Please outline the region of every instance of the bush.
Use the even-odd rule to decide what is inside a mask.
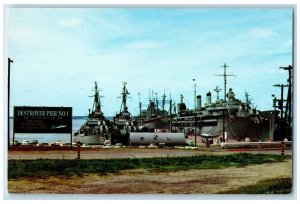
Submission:
[[[138,168],[171,171],[190,169],[215,169],[235,166],[238,167],[242,167],[248,165],[265,163],[270,162],[279,162],[289,157],[290,156],[253,154],[241,153],[243,154],[238,154],[215,156],[207,156],[207,155],[187,157],[165,158],[150,158],[118,159],[109,159],[103,160],[99,159],[93,160],[51,160],[47,159],[31,160],[8,160],[8,178],[27,177],[38,177],[50,175],[75,175],[87,173],[105,173],[114,172],[126,169],[131,169]]]

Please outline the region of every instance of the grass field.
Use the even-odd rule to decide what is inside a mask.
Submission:
[[[104,174],[129,169],[150,169],[154,171],[174,171],[192,169],[217,169],[229,167],[242,167],[253,164],[258,164],[283,161],[291,156],[272,155],[254,154],[240,153],[242,154],[237,154],[214,156],[202,155],[204,156],[167,158],[145,158],[123,159],[110,159],[102,160],[98,159],[92,160],[51,160],[47,159],[29,160],[8,160],[8,178],[33,177],[42,177],[62,175],[65,176],[80,175],[91,173]]]
[[[290,194],[292,190],[292,179],[290,178],[278,178],[276,179],[270,179],[257,182],[257,184],[248,186],[244,186],[234,190],[224,191],[225,192],[220,192],[220,194]]]

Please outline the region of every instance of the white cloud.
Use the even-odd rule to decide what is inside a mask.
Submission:
[[[160,49],[164,47],[164,43],[156,41],[148,40],[145,40],[141,41],[137,41],[130,43],[129,43],[123,47],[124,49],[133,50],[135,51],[138,50]]]
[[[62,19],[58,21],[58,25],[64,27],[75,28],[77,29],[81,27],[81,26],[85,26],[89,24],[84,20],[79,18],[74,18],[72,19]]]
[[[248,34],[250,38],[265,38],[274,37],[278,34],[269,28],[268,28],[258,27],[260,28],[255,28],[248,31]]]
[[[293,40],[291,39],[289,39],[285,41],[283,45],[284,49],[285,48],[291,49],[292,48]]]
[[[210,15],[195,12],[190,18],[188,9],[181,13],[179,8],[175,11],[166,9],[169,13],[176,14],[169,18],[166,14],[162,17],[153,9],[146,19],[140,12],[138,16],[133,10],[96,9],[76,11],[66,9],[46,11],[40,9],[35,15],[25,12],[20,16],[17,11],[10,20],[10,38],[9,51],[14,61],[12,76],[13,88],[12,103],[16,101],[22,103],[22,97],[26,98],[26,103],[58,103],[51,98],[60,98],[62,102],[74,105],[74,111],[81,110],[86,111],[90,106],[90,98],[84,98],[90,95],[93,81],[99,81],[99,86],[103,88],[105,114],[112,115],[120,105],[115,98],[121,93],[122,81],[127,81],[129,90],[133,95],[132,103],[135,107],[138,91],[147,99],[149,89],[153,89],[161,95],[165,87],[177,101],[181,92],[186,94],[185,99],[192,101],[193,91],[193,86],[192,78],[196,78],[200,93],[204,96],[206,92],[211,91],[217,85],[222,86],[222,78],[213,75],[222,73],[221,65],[226,62],[231,67],[227,70],[229,74],[238,74],[237,78],[229,78],[229,84],[236,93],[241,93],[246,89],[252,88],[252,93],[257,92],[255,84],[266,84],[263,82],[273,80],[270,68],[286,65],[291,57],[291,33],[281,33],[277,30],[284,30],[289,23],[274,24],[266,25],[262,14],[255,24],[248,23],[251,18],[245,19],[242,10],[237,18],[231,17],[226,18],[219,13],[219,18],[215,19],[214,11],[210,11]],[[47,93],[51,95],[48,101],[46,93],[42,102],[39,96],[47,86]],[[31,95],[32,99],[23,94],[26,90],[33,90]]]

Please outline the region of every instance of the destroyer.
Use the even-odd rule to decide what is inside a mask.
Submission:
[[[94,101],[93,106],[91,111],[89,108],[89,114],[86,122],[80,127],[79,131],[74,133],[74,142],[79,142],[87,145],[96,144],[104,144],[105,140],[110,140],[111,134],[111,122],[105,118],[102,111],[101,110],[101,104],[100,100],[99,91],[97,87],[97,82],[95,82],[95,86]]]
[[[132,117],[130,112],[128,111],[127,102],[127,96],[130,94],[126,87],[127,83],[123,81],[123,86],[121,96],[122,101],[119,113],[117,113],[113,119],[113,126],[111,142],[114,144],[118,143],[127,144],[128,142],[129,136],[129,132],[133,132],[137,130],[136,126],[136,122],[134,118]]]

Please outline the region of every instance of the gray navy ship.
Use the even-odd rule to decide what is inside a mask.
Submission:
[[[212,102],[210,91],[206,95],[206,102],[202,108],[201,95],[196,96],[197,106],[196,110],[187,110],[185,103],[183,101],[183,96],[181,96],[181,100],[178,106],[178,116],[172,118],[173,131],[184,132],[188,135],[197,135],[204,138],[207,137],[216,138],[222,141],[271,141],[275,139],[273,138],[275,125],[275,119],[278,112],[272,110],[268,111],[259,111],[251,107],[251,103],[249,99],[249,95],[246,91],[245,98],[247,99],[243,102],[236,98],[232,88],[229,89],[228,94],[226,89],[227,81],[227,76],[235,76],[226,74],[226,69],[228,66],[224,63],[224,74],[220,75],[224,77],[224,98],[220,100],[219,93],[222,90],[217,86],[214,90],[217,94],[216,102]]]
[[[95,82],[94,93],[94,100],[93,105],[91,111],[89,108],[89,112],[87,120],[74,135],[73,141],[76,143],[80,142],[81,143],[88,145],[97,144],[104,144],[106,140],[109,141],[111,136],[111,122],[105,118],[103,113],[101,109],[101,105],[99,91],[97,86],[97,82]]]
[[[160,131],[174,133],[183,133],[187,136],[192,136],[201,137],[204,143],[208,137],[215,138],[221,142],[232,141],[266,141],[281,140],[284,135],[291,135],[292,126],[290,121],[292,121],[292,95],[291,66],[284,68],[289,71],[289,78],[287,87],[289,87],[287,100],[283,99],[283,90],[280,99],[274,98],[274,110],[264,111],[260,111],[253,107],[249,99],[249,95],[246,91],[244,102],[237,98],[232,88],[227,91],[227,76],[233,76],[226,73],[227,64],[224,64],[224,74],[220,75],[224,77],[224,96],[221,100],[218,93],[222,90],[217,86],[214,90],[217,96],[213,103],[211,97],[211,92],[207,93],[204,105],[202,106],[201,96],[195,94],[195,109],[190,110],[186,107],[181,94],[180,101],[176,106],[172,104],[171,95],[169,102],[169,110],[165,110],[166,96],[163,95],[162,105],[160,108],[157,96],[149,100],[149,104],[146,110],[141,110],[141,104],[139,101],[140,114],[134,118],[128,110],[127,103],[127,96],[130,94],[126,87],[127,83],[124,81],[121,95],[122,101],[120,111],[113,117],[113,121],[107,120],[102,113],[99,92],[95,81],[95,87],[94,102],[92,111],[89,110],[89,115],[87,120],[75,134],[74,142],[79,142],[87,144],[104,144],[108,139],[111,144],[121,143],[128,144],[130,132],[139,132],[143,133]],[[282,90],[285,85],[280,85]],[[281,117],[277,118],[280,112]]]
[[[158,100],[157,96],[156,98],[149,99],[149,103],[146,110],[141,110],[141,103],[139,103],[140,105],[140,114],[136,119],[138,123],[138,130],[141,131],[146,132],[167,131],[170,127],[170,116],[172,106],[170,104],[170,108],[168,112],[165,108],[166,103],[172,104],[171,99],[170,101],[166,101],[166,95],[164,94],[163,93],[162,100]],[[159,103],[161,103],[161,107],[159,107]]]
[[[220,100],[218,96],[214,103],[211,102],[211,94],[209,91],[206,96],[206,104],[201,108],[201,100],[199,96],[197,98],[197,111],[193,110],[191,111],[187,110],[185,105],[182,100],[178,105],[179,113],[178,111],[178,116],[173,118],[172,123],[174,127],[173,131],[183,132],[189,135],[208,136],[217,138],[221,141],[263,141],[268,141],[273,139],[275,116],[276,115],[274,111],[266,111],[262,112],[255,109],[256,108],[251,108],[248,98],[249,95],[246,92],[246,102],[243,102],[235,97],[233,90],[229,88],[229,91],[226,95],[227,100]],[[218,87],[214,90],[219,91]]]
[[[123,81],[123,86],[121,96],[122,101],[119,113],[117,113],[113,119],[113,125],[111,143],[114,144],[119,143],[126,144],[128,143],[129,135],[130,132],[134,132],[137,130],[136,123],[135,119],[134,118],[128,110],[127,101],[127,96],[130,94],[126,87],[127,83]]]

